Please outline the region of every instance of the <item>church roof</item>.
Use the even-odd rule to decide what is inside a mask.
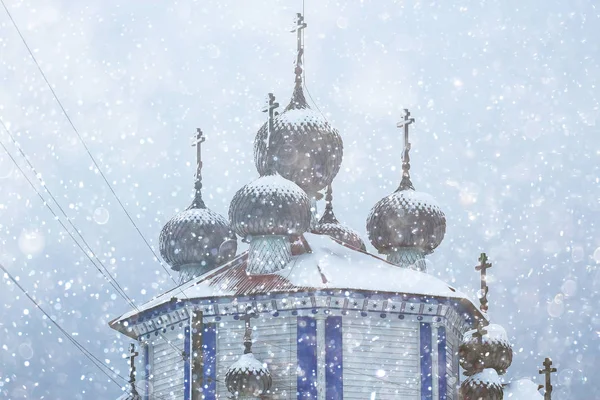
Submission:
[[[264,275],[247,275],[246,270],[247,252],[242,254],[226,264],[152,299],[135,310],[129,311],[109,324],[117,330],[121,323],[170,302],[175,298],[179,300],[213,299],[221,297],[238,297],[287,293],[326,291],[355,291],[385,293],[456,300],[465,307],[472,316],[480,314],[472,301],[465,295],[434,276],[410,269],[398,267],[374,255],[347,247],[325,236],[306,233],[304,238],[310,252],[294,256],[285,268],[272,274]]]

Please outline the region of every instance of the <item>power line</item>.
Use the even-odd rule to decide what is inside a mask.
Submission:
[[[80,244],[58,216],[35,186],[3,143],[0,140],[0,145],[36,193],[46,207],[67,233],[92,264],[111,285],[120,296],[137,312],[141,312],[134,302],[121,287],[118,282],[110,273],[88,244],[84,237],[70,220],[56,199],[51,193],[33,166],[24,152],[19,147],[10,131],[0,118],[0,123],[12,139],[16,146],[18,147],[21,154],[26,160],[48,193],[70,223],[73,228],[88,248],[90,253],[96,258],[110,277],[110,279],[105,275],[85,249]],[[175,350],[180,351],[173,346],[171,342],[160,333],[160,336]]]
[[[44,72],[33,53],[12,15],[6,5],[4,0],[0,0],[13,25],[17,32],[44,80],[73,130],[76,134],[79,140],[84,147],[91,160],[120,206],[146,245],[164,270],[173,282],[177,285],[179,284],[173,277],[160,259],[133,219],[119,198],[111,184],[107,179],[100,166],[92,154],[83,138],[74,124],[46,76]]]
[[[123,387],[118,383],[100,366],[110,370],[114,374],[122,379],[126,382],[129,380],[114,372],[109,366],[105,364],[90,352],[71,335],[43,309],[37,301],[31,296],[11,273],[0,263],[0,268],[8,277],[43,314],[68,338],[85,356],[113,382],[118,386]]]

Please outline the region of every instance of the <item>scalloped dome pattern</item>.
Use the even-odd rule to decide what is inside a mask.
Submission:
[[[231,229],[227,220],[222,216],[206,208],[194,208],[190,207],[174,216],[162,229],[159,240],[159,245],[161,256],[177,272],[181,266],[189,264],[200,264],[210,266],[215,266],[228,261],[234,257],[237,246],[234,233]],[[229,246],[228,251],[220,254],[221,246],[226,241],[231,241],[233,246]]]
[[[261,177],[238,190],[231,202],[229,212],[229,218],[231,222],[231,226],[237,234],[243,237],[262,235],[274,235],[293,236],[301,234],[309,230],[311,220],[310,201],[306,193],[294,183],[276,174]]]
[[[379,252],[385,254],[394,249],[405,247],[416,247],[421,249],[427,254],[432,252],[443,240],[446,228],[446,220],[444,214],[433,197],[425,193],[408,190],[398,190],[379,201],[371,210],[367,220],[367,228],[369,239]]]

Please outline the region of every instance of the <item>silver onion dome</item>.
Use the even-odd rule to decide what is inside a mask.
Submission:
[[[311,218],[310,201],[306,193],[294,183],[276,174],[262,176],[256,180],[242,187],[235,195],[230,204],[229,215],[232,227],[238,235],[244,238],[250,236],[269,235],[296,236],[308,231]]]
[[[235,363],[230,366],[225,375],[225,381],[228,391],[238,399],[243,399],[248,398],[252,399],[257,398],[267,393],[272,384],[272,378],[268,368],[255,358],[251,352],[241,356]]]
[[[329,236],[351,247],[365,251],[366,251],[366,246],[356,231],[340,223],[334,215],[332,203],[332,192],[331,185],[328,185],[326,196],[325,198],[326,202],[326,207],[323,215],[314,230],[315,233]]]
[[[469,376],[487,368],[493,368],[499,375],[503,375],[512,363],[513,351],[506,332],[502,326],[495,324],[491,324],[485,327],[485,334],[479,336],[476,329],[465,332],[459,348],[459,358],[461,366],[465,371],[465,375]]]
[[[188,208],[174,216],[162,229],[159,240],[160,254],[173,270],[184,272],[185,267],[190,267],[194,272],[185,276],[189,278],[207,271],[233,258],[237,249],[236,237],[226,218],[207,208],[202,198],[201,165],[200,144],[205,140],[202,132],[198,129],[197,152],[198,160],[195,187],[195,197],[192,203]]]
[[[275,171],[272,152],[273,134],[264,138],[268,154],[266,168],[258,179],[244,186],[234,195],[229,208],[229,217],[232,227],[236,233],[244,238],[255,236],[264,236],[268,235],[281,236],[297,236],[309,230],[311,218],[310,200],[305,192],[293,182],[284,178]],[[264,111],[269,111],[268,128],[268,133],[272,132],[274,116],[274,111],[279,105],[275,100],[274,94],[269,94],[269,105]]]
[[[244,346],[244,354],[234,363],[228,369],[225,376],[225,383],[228,390],[234,398],[239,400],[246,399],[257,399],[268,393],[272,385],[272,378],[268,368],[256,359],[252,351],[252,328],[250,324],[250,319],[257,318],[256,314],[250,310],[249,313],[240,318],[245,321]]]
[[[273,141],[273,151],[275,170],[283,177],[295,183],[312,196],[331,183],[339,171],[341,165],[343,153],[343,143],[338,131],[331,126],[320,113],[316,112],[310,108],[303,93],[302,82],[302,64],[303,46],[300,32],[306,25],[301,15],[298,15],[297,23],[298,43],[298,49],[295,73],[296,75],[295,86],[290,103],[281,114],[275,117],[272,131]],[[257,133],[254,146],[254,154],[256,167],[259,173],[265,173],[267,166],[267,144],[264,139],[267,135],[268,127],[265,123]]]
[[[408,125],[414,121],[407,110],[405,110],[405,120],[397,125],[405,128],[405,145],[402,164],[403,174],[401,182],[397,190],[393,193],[379,201],[371,210],[367,219],[367,230],[370,241],[380,253],[389,255],[393,254],[400,261],[402,257],[409,258],[416,254],[415,259],[432,252],[442,241],[445,235],[446,221],[444,214],[433,197],[425,193],[415,191],[414,187],[410,179],[410,161],[409,156],[410,144],[408,140]]]

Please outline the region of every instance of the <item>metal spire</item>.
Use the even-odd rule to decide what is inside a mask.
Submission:
[[[206,139],[206,138],[200,128],[197,128],[197,133],[192,146],[195,146],[197,151],[197,166],[195,178],[195,197],[191,208],[206,208],[205,204],[203,201],[201,192],[202,186],[202,177],[201,172],[202,168],[201,149],[201,145]]]
[[[404,109],[405,114],[403,120],[397,123],[397,128],[404,128],[404,148],[402,162],[402,179],[398,190],[405,190],[410,189],[415,190],[410,179],[409,169],[410,171],[410,163],[409,152],[411,148],[411,145],[409,141],[409,125],[415,122],[415,118],[410,118],[410,113],[408,109]]]
[[[135,357],[139,355],[139,353],[135,351],[135,346],[132,342],[130,345],[130,378],[129,382],[131,387],[131,393],[129,393],[133,396],[139,396],[139,395],[135,386],[136,367],[135,366]]]
[[[252,353],[251,347],[252,345],[252,328],[250,324],[250,320],[254,318],[259,318],[253,311],[249,310],[247,314],[239,318],[245,322],[244,347],[245,346],[244,354]]]
[[[304,17],[301,13],[297,13],[296,20],[296,26],[290,32],[297,32],[297,54],[295,71],[296,79],[296,84],[301,84],[302,80],[302,76],[303,68],[302,70],[303,60],[303,54],[304,50],[302,30],[308,26],[304,21]]]
[[[488,302],[487,295],[489,291],[489,287],[487,285],[487,275],[486,273],[487,269],[491,268],[492,264],[487,262],[488,260],[486,253],[481,253],[479,258],[480,264],[475,267],[476,271],[481,271],[481,287],[480,304],[480,308],[482,312],[487,312],[488,308]]]
[[[274,116],[278,114],[274,110],[279,107],[279,103],[275,101],[275,97],[272,93],[268,93],[268,100],[267,104],[262,111],[268,113],[267,135],[265,139],[265,143],[267,150],[266,170],[265,175],[267,175],[275,173],[275,156],[272,152],[275,146],[273,142],[274,122]]]
[[[325,199],[326,203],[325,210],[321,218],[320,223],[338,223],[333,211],[332,200],[332,187],[330,183],[327,187]]]
[[[552,364],[552,360],[550,358],[546,357],[543,363],[545,369],[539,370],[539,374],[545,374],[545,385],[539,385],[538,389],[545,388],[544,400],[551,400],[551,394],[553,390],[553,386],[551,384],[551,373],[557,372],[557,368],[551,368]]]

